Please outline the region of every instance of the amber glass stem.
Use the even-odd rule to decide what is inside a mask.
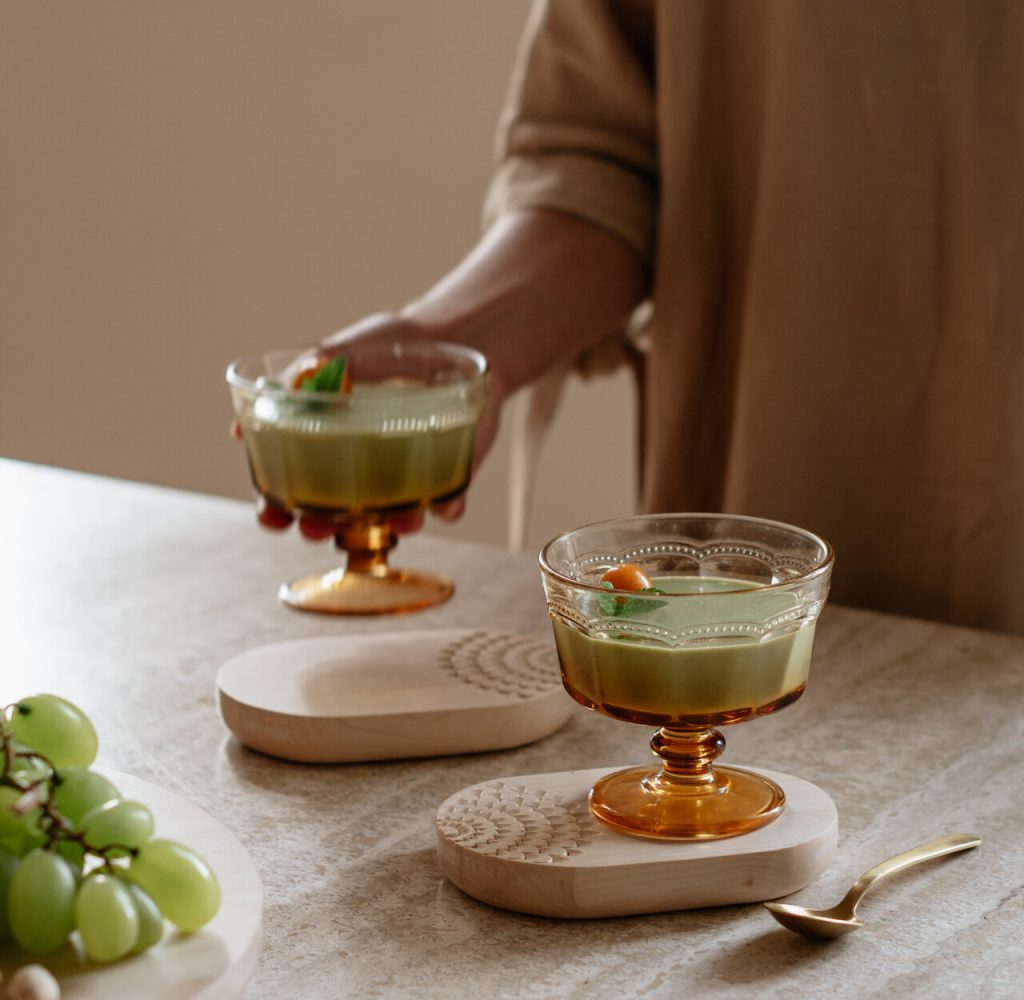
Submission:
[[[346,572],[367,574],[375,576],[386,576],[388,572],[388,554],[397,543],[397,537],[387,522],[363,521],[351,521],[341,525],[335,536],[336,546],[347,553]]]
[[[719,731],[713,729],[685,730],[662,728],[655,733],[650,744],[653,751],[663,762],[663,767],[658,777],[662,781],[676,785],[705,786],[715,784],[712,764],[723,752],[726,741]]]

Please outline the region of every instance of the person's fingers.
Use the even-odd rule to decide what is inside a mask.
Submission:
[[[320,541],[334,537],[336,530],[336,525],[331,519],[318,517],[312,515],[304,514],[299,517],[299,532],[307,539],[313,541]]]
[[[397,314],[384,312],[371,315],[325,338],[321,342],[306,346],[277,377],[286,388],[295,388],[298,377],[324,359],[348,353],[366,343],[380,344],[412,338],[420,334],[420,326],[402,318]],[[361,375],[372,377],[374,373],[366,368],[365,364],[360,366]]]
[[[258,496],[256,501],[258,522],[266,528],[277,531],[287,529],[295,519],[292,514],[266,501],[264,497]],[[303,513],[298,520],[299,531],[307,540],[320,541],[334,537],[338,527],[333,520]],[[399,515],[389,519],[389,525],[396,534],[408,534],[421,530],[424,520],[423,511],[415,511],[407,514]]]
[[[493,368],[488,372],[487,393],[483,409],[478,420],[474,437],[473,472],[477,471],[493,445],[498,434],[501,412],[508,395],[502,375]]]
[[[459,519],[463,516],[466,506],[465,494],[445,503],[436,505],[431,508],[431,512],[440,519],[447,522],[453,522]]]
[[[330,335],[322,340],[317,349],[322,355],[333,356],[350,350],[366,339],[380,344],[412,339],[420,339],[424,334],[420,325],[393,312],[380,312],[368,316]]]
[[[294,519],[290,513],[268,502],[264,496],[258,496],[256,501],[257,515],[258,522],[265,528],[275,531],[281,531],[287,529],[292,523]]]
[[[424,516],[422,511],[414,511],[407,514],[399,515],[389,518],[388,524],[397,535],[409,534],[418,531],[422,528],[424,520]]]
[[[474,441],[473,470],[477,471],[493,445],[498,433],[501,405],[499,401],[488,399],[477,425]]]
[[[242,431],[240,423],[237,418],[236,418],[231,421],[229,428],[229,435],[236,440],[242,440]]]
[[[421,324],[398,313],[379,313],[370,316],[326,338],[322,342],[303,351],[281,376],[286,385],[292,385],[292,377],[315,358],[359,351],[362,345],[379,345],[398,340],[423,338],[426,334]],[[490,372],[488,400],[478,423],[475,440],[473,463],[475,469],[489,451],[496,437],[501,406],[506,394],[496,372]],[[311,540],[323,540],[333,536],[337,527],[333,521],[303,514],[298,520],[298,528],[304,537]],[[413,533],[421,529],[424,522],[423,511],[389,518],[389,526],[398,535]],[[441,520],[452,522],[463,516],[466,501],[463,495],[431,509]],[[294,518],[280,510],[268,510],[265,515],[261,508],[260,521],[274,528],[287,527]],[[371,352],[365,360],[360,356],[366,370],[372,378],[374,364]],[[241,436],[237,421],[232,426],[232,436]]]

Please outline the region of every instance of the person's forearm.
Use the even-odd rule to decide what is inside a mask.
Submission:
[[[606,230],[558,211],[536,209],[514,212],[499,219],[464,261],[428,292],[403,310],[401,316],[437,336],[474,346],[486,356],[505,393],[513,392],[559,362],[568,359],[622,327],[648,293],[648,274],[640,254]]]

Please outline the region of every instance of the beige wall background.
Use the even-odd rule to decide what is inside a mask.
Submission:
[[[228,496],[250,495],[243,456],[226,432],[231,410],[222,375],[231,358],[273,346],[308,343],[369,312],[398,306],[431,284],[466,252],[478,235],[480,206],[491,166],[496,121],[528,6],[527,0],[168,0],[140,3],[135,0],[0,0],[0,455]],[[627,512],[635,506],[632,476],[620,459],[634,444],[628,378],[623,374],[582,386],[573,382],[538,465],[539,482],[529,533],[530,547],[578,523]],[[503,545],[507,534],[507,428],[472,490],[469,512],[459,525],[431,529]]]

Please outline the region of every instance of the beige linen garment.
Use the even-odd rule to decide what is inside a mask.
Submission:
[[[521,49],[501,130],[502,158],[489,195],[488,214],[526,206],[558,208],[606,226],[650,260],[654,309],[644,411],[643,503],[649,511],[722,510],[779,519],[812,529],[830,540],[838,553],[832,594],[842,602],[1024,633],[1024,0],[662,0],[658,2],[552,0],[534,9]]]

